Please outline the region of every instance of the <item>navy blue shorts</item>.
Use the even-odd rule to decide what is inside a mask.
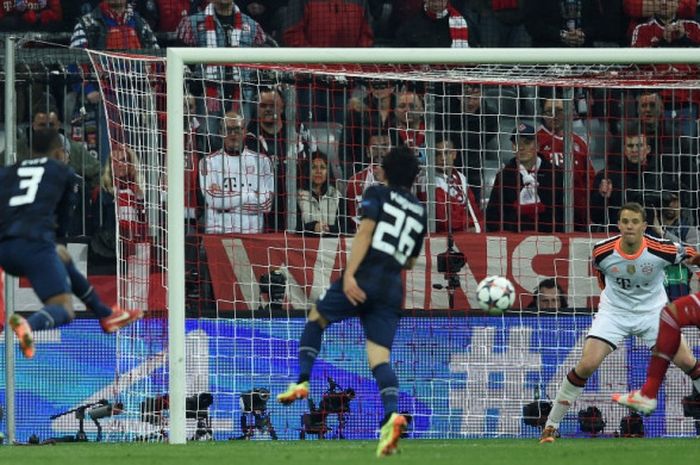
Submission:
[[[71,292],[70,280],[64,264],[60,259],[56,251],[56,245],[52,242],[27,240],[19,238],[0,241],[0,266],[8,273],[15,276],[28,278],[34,291],[42,302],[54,296]]]
[[[403,289],[400,278],[387,288],[385,280],[376,280],[372,282],[363,282],[358,279],[358,285],[367,295],[367,301],[357,306],[353,306],[342,291],[342,279],[335,281],[320,298],[317,303],[317,309],[322,316],[332,323],[359,316],[366,339],[390,350],[402,313],[401,307],[403,298]]]

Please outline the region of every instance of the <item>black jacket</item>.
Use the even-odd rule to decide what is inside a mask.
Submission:
[[[516,158],[514,156],[496,176],[486,211],[486,231],[511,231],[516,232],[527,231],[548,232],[564,230],[563,187],[563,173],[543,158],[537,173],[537,181],[539,185],[537,191],[544,209],[534,217],[524,213],[519,203],[522,180]]]

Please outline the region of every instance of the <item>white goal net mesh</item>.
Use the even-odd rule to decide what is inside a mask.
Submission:
[[[428,206],[431,230],[416,268],[405,275],[405,311],[391,356],[400,384],[400,410],[411,415],[411,438],[534,437],[540,435],[528,404],[553,399],[562,380],[578,359],[600,293],[590,267],[591,245],[615,233],[619,206],[636,200],[646,207],[651,231],[697,247],[699,75],[697,66],[571,65],[468,66],[346,65],[200,65],[189,66],[183,83],[185,186],[181,186],[185,215],[187,396],[188,438],[375,438],[382,412],[376,386],[363,355],[363,331],[356,320],[330,326],[313,374],[311,400],[283,409],[273,399],[295,377],[298,342],[307,308],[342,271],[357,222],[362,191],[383,179],[379,161],[391,146],[409,145],[424,166],[415,191]],[[125,412],[110,423],[111,440],[163,440],[168,430],[167,285],[166,201],[166,59],[91,52],[104,100],[110,134],[119,231],[119,299],[124,306],[146,309],[145,320],[119,333],[116,400],[123,403]],[[641,340],[628,339],[605,361],[560,426],[566,436],[627,434],[620,421],[630,413],[610,402],[610,394],[642,385],[649,353]],[[671,369],[658,412],[644,421],[647,436],[694,435],[697,426],[683,398],[691,394],[691,380],[677,369]],[[506,275],[518,292],[514,307],[498,317],[479,312],[474,289],[486,275]],[[666,270],[668,292],[676,297],[695,287],[693,273],[681,266]],[[515,162],[534,155],[537,171],[522,171]],[[605,425],[590,418],[588,407],[600,409]],[[686,335],[696,351],[700,340],[695,329]]]

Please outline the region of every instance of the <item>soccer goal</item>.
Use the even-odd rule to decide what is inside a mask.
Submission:
[[[389,146],[410,145],[425,166],[416,190],[428,206],[430,231],[416,268],[405,275],[405,312],[391,357],[400,381],[400,409],[412,418],[409,435],[416,438],[538,437],[539,401],[547,402],[578,358],[599,292],[589,264],[592,244],[614,233],[616,205],[635,199],[660,221],[676,197],[686,221],[698,224],[697,104],[700,100],[698,58],[691,50],[591,49],[468,49],[167,49],[167,59],[90,51],[100,83],[113,149],[133,149],[129,180],[116,173],[115,185],[134,192],[142,216],[133,218],[133,209],[118,207],[118,275],[120,304],[146,309],[146,319],[119,333],[114,400],[122,403],[125,411],[111,423],[111,440],[166,440],[249,438],[375,438],[382,405],[363,355],[363,333],[356,321],[331,326],[312,379],[311,401],[285,408],[274,404],[274,395],[294,378],[298,338],[307,308],[342,271],[356,225],[363,189],[382,179],[378,161]],[[609,402],[610,394],[641,385],[649,354],[639,341],[629,340],[610,356],[562,424],[562,435],[615,434],[627,412]],[[647,436],[695,435],[694,411],[684,417],[683,397],[691,394],[691,381],[676,369],[670,373],[660,412],[646,422]],[[501,173],[522,145],[534,139],[554,174],[533,183],[539,191],[510,193]],[[497,317],[479,312],[475,292],[478,281],[489,275],[507,276],[519,294],[512,309]],[[595,405],[603,414],[603,429],[595,431],[576,414]],[[667,275],[682,291],[693,273],[680,267]],[[633,157],[637,171],[626,173],[622,159]],[[696,330],[686,333],[693,348],[700,344]],[[613,190],[601,187],[601,179],[613,183]]]

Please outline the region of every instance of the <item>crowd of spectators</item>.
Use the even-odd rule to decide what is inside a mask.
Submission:
[[[532,109],[508,114],[489,93],[497,87],[470,83],[435,85],[383,79],[283,83],[260,82],[250,69],[205,64],[192,68],[186,103],[187,217],[192,231],[211,233],[252,233],[294,230],[311,234],[338,234],[354,232],[364,189],[383,180],[381,159],[391,146],[409,145],[425,167],[416,189],[420,199],[434,201],[434,228],[437,233],[461,231],[608,231],[616,222],[618,208],[627,200],[638,200],[653,209],[653,232],[689,242],[698,241],[696,214],[670,215],[698,205],[698,93],[689,89],[622,91],[600,100],[592,89],[575,89],[576,97],[544,87],[516,102]],[[0,3],[0,29],[70,33],[69,47],[109,50],[150,50],[174,45],[192,47],[251,47],[274,46],[309,47],[554,47],[629,46],[633,47],[696,46],[700,40],[697,3],[686,0],[463,0],[288,0],[208,0],[93,1],[19,0]],[[77,96],[70,113],[61,114],[54,95],[32,105],[31,118],[18,136],[18,157],[25,157],[35,129],[46,125],[66,130],[71,163],[83,180],[80,232],[93,235],[96,250],[115,244],[106,231],[116,220],[105,214],[116,203],[121,212],[129,211],[129,228],[137,236],[148,232],[132,225],[147,222],[143,212],[144,190],[136,175],[140,154],[128,136],[118,144],[108,139],[109,130],[125,131],[102,104],[103,94],[77,65],[70,70],[79,77],[65,86]],[[312,132],[319,121],[327,128],[340,127],[335,147],[321,145]],[[604,144],[594,148],[584,128],[592,120],[602,123]],[[491,177],[487,177],[489,151],[500,151]],[[117,166],[132,166],[120,178]],[[565,217],[566,205],[572,205],[571,222]],[[295,91],[293,104],[289,102],[291,86]],[[504,125],[504,115],[511,116],[510,125]],[[612,104],[617,111],[603,115]]]
[[[174,0],[148,0],[128,2],[124,0],[7,0],[0,3],[0,31],[76,32],[89,14],[99,26],[101,21],[120,23],[122,32],[135,25],[142,29],[143,23],[162,38],[161,46],[180,44],[195,46],[221,46],[221,30],[233,29],[228,46],[245,46],[267,41],[290,47],[365,47],[378,46],[445,47],[585,47],[601,45],[646,47],[653,46],[690,46],[698,43],[697,2],[693,0],[336,0]],[[116,8],[132,3],[134,15],[127,18],[111,17],[103,3]],[[139,33],[140,47],[147,45]],[[221,13],[233,4],[234,11]]]

